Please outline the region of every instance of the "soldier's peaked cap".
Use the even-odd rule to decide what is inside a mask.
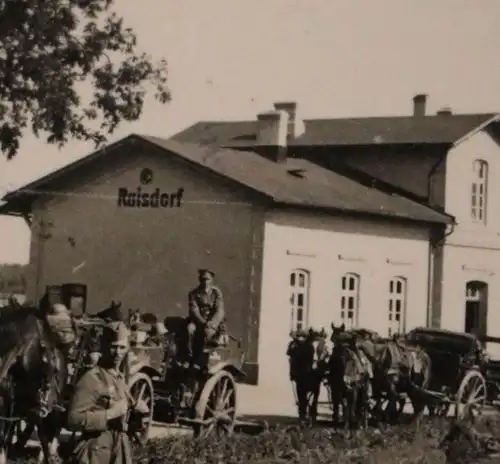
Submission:
[[[212,271],[208,269],[199,269],[198,271],[198,275],[201,277],[205,276],[207,274],[211,276],[213,278],[215,277],[215,273]]]

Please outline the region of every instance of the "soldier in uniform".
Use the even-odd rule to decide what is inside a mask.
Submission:
[[[225,316],[223,297],[221,290],[217,287],[213,285],[214,273],[207,269],[200,269],[198,272],[199,285],[188,293],[189,313],[189,320],[187,328],[188,334],[188,355],[192,360],[194,353],[194,345],[200,345],[194,341],[198,341],[202,337],[207,341],[213,340],[224,320]]]
[[[51,306],[50,310],[46,316],[47,323],[55,334],[56,338],[56,343],[58,347],[64,354],[67,361],[69,360],[70,353],[77,339],[77,331],[70,311],[64,304],[56,303]]]
[[[132,406],[138,413],[147,414],[147,405],[142,402],[132,405],[126,384],[121,369],[125,361],[129,346],[129,331],[123,322],[117,322],[105,327],[101,340],[102,355],[99,364],[84,374],[76,386],[74,396],[71,402],[68,415],[68,424],[71,429],[81,431],[82,435],[68,462],[82,464],[132,464],[132,456],[129,439],[127,433],[127,418],[129,410]]]

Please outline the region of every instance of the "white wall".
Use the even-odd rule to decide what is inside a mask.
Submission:
[[[456,219],[457,225],[452,235],[448,238],[447,243],[465,246],[500,249],[500,216],[499,212],[500,198],[500,184],[497,180],[500,176],[500,146],[485,132],[478,132],[448,152],[446,167],[445,208],[447,213],[453,215]],[[484,159],[488,164],[488,183],[487,190],[486,223],[474,223],[471,218],[471,184],[473,177],[473,163],[475,159]]]
[[[500,146],[485,132],[478,132],[451,150],[448,155],[446,167],[446,211],[456,217],[457,224],[452,234],[447,238],[444,251],[442,299],[442,328],[464,332],[465,326],[465,287],[467,281],[478,280],[488,283],[488,335],[500,337],[500,312],[497,303],[500,299],[500,184],[496,181],[500,176]],[[486,223],[474,223],[471,218],[471,188],[473,163],[475,159],[484,159],[488,164],[488,176],[486,214]],[[487,348],[493,356],[500,357],[500,345],[489,344]]]
[[[259,364],[259,385],[261,408],[269,412],[282,412],[287,405],[291,413],[295,413],[294,401],[288,377],[288,362],[285,352],[289,340],[290,322],[290,303],[289,274],[295,268],[308,269],[311,274],[310,303],[310,324],[317,328],[325,327],[329,330],[331,322],[340,322],[341,277],[345,272],[355,272],[361,276],[359,326],[373,329],[383,334],[387,333],[388,321],[388,294],[389,282],[394,275],[408,278],[407,311],[407,329],[426,324],[427,312],[428,242],[426,230],[404,227],[392,223],[380,224],[373,221],[284,212],[269,213],[265,228],[263,278],[260,325]]]
[[[482,281],[488,284],[488,308],[487,329],[488,335],[500,337],[500,313],[498,305],[500,298],[500,252],[493,250],[446,245],[444,251],[442,313],[441,328],[462,332],[465,330],[465,293],[466,283],[473,280]],[[492,357],[500,359],[500,345],[491,343],[486,346]]]

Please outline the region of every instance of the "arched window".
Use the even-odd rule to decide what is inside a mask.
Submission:
[[[486,282],[478,281],[470,281],[466,283],[465,300],[465,324],[464,331],[467,333],[473,333],[480,336],[483,335],[487,335],[488,303],[488,285]]]
[[[347,273],[342,276],[341,285],[341,300],[340,304],[341,314],[341,321],[345,326],[347,330],[357,328],[359,315],[359,300],[360,276],[353,273]]]
[[[471,186],[471,217],[474,222],[486,222],[487,193],[488,173],[488,162],[478,159],[473,162],[473,180]]]
[[[301,269],[294,269],[290,275],[290,285],[291,295],[290,299],[291,307],[291,330],[293,331],[308,328],[309,304],[310,274],[308,271]]]
[[[388,319],[388,336],[390,337],[396,334],[404,334],[406,331],[406,317],[407,295],[407,280],[402,277],[393,277],[389,283],[389,296]]]

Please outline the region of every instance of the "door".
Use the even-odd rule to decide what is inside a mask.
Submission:
[[[479,281],[470,281],[466,284],[465,307],[465,332],[474,334],[481,338],[487,335],[488,302],[488,287],[487,283]]]

